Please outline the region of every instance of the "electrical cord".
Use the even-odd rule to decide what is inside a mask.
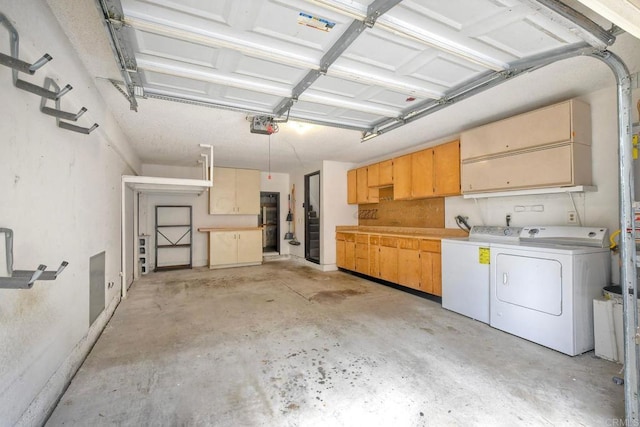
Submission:
[[[456,223],[459,228],[467,232],[468,232],[472,229],[468,223],[464,217],[458,214],[455,218]]]

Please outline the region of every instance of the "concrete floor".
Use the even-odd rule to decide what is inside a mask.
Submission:
[[[565,425],[615,425],[613,419],[624,417],[623,388],[612,383],[612,377],[620,372],[620,365],[596,358],[592,352],[572,358],[507,334],[443,309],[436,302],[340,272],[323,273],[293,261],[276,261],[261,266],[210,271],[206,269],[149,274],[134,284],[46,425],[57,425],[314,426]]]

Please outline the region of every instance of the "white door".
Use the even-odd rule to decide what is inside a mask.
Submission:
[[[554,259],[539,258],[532,256],[525,256],[506,254],[501,253],[496,256],[496,298],[501,302],[514,305],[552,315],[558,316],[562,314],[562,266],[560,262]]]

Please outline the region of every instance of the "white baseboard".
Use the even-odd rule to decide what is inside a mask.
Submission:
[[[82,364],[102,332],[115,311],[121,300],[120,295],[116,294],[107,307],[98,317],[90,328],[85,336],[78,342],[69,355],[47,382],[18,421],[15,426],[42,426],[46,421],[55,408],[74,376]]]

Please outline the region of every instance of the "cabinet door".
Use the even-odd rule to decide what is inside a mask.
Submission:
[[[412,195],[411,188],[411,178],[412,156],[410,154],[393,159],[393,180],[394,200],[400,200],[411,199]]]
[[[367,234],[357,234],[356,237],[356,260],[355,271],[362,274],[369,274],[369,245],[368,241],[369,237]]]
[[[356,266],[355,245],[355,241],[345,241],[345,264],[344,268],[355,272]]]
[[[388,160],[379,163],[378,181],[378,186],[386,186],[393,185],[394,181],[393,180],[393,160]]]
[[[238,258],[237,263],[262,263],[262,234],[261,230],[244,230],[237,232]]]
[[[346,243],[343,239],[339,241],[337,237],[336,244],[336,263],[337,267],[342,268],[346,268]]]
[[[459,141],[454,141],[449,143],[434,147],[434,183],[435,195],[440,196],[456,195],[460,194],[460,145]]]
[[[570,100],[485,125],[462,133],[461,137],[462,145],[461,155],[464,160],[514,151],[551,144],[573,141],[588,145],[591,144],[590,110],[588,105],[576,100]]]
[[[256,170],[240,169],[236,169],[236,209],[235,214],[259,215],[260,211],[260,171]]]
[[[411,186],[412,198],[423,198],[431,196],[434,194],[434,179],[433,159],[434,153],[433,149],[427,149],[412,154],[411,177]]]
[[[357,172],[355,169],[347,171],[347,204],[357,204]]]
[[[398,283],[398,259],[397,238],[393,237],[382,236],[380,239],[380,278],[394,283]]]
[[[421,264],[419,246],[419,239],[414,239],[404,238],[398,240],[398,283],[402,285],[417,289],[420,289],[421,269]]]
[[[420,248],[421,268],[421,278],[420,289],[425,292],[435,295],[442,296],[441,259],[441,245],[439,241],[422,240]]]
[[[368,274],[373,277],[378,278],[380,277],[380,256],[379,249],[380,251],[379,240],[379,236],[370,236],[369,255],[369,270]]]
[[[368,168],[365,167],[356,169],[357,200],[357,204],[363,204],[368,203],[368,193],[369,189],[367,183],[367,169]]]
[[[209,214],[231,214],[235,213],[236,201],[236,169],[214,167],[213,178],[213,185],[209,193]]]
[[[210,266],[217,266],[237,263],[237,239],[236,232],[230,231],[225,231],[221,232],[215,231],[217,232],[210,232]]]
[[[463,192],[477,192],[494,190],[511,189],[566,185],[578,185],[573,180],[573,159],[572,152],[574,143],[562,146],[491,159],[466,163],[462,165],[462,186]],[[588,145],[580,148],[589,149]]]
[[[374,165],[369,165],[367,168],[367,178],[368,186],[371,187],[377,187],[379,184],[379,164],[372,164]]]

